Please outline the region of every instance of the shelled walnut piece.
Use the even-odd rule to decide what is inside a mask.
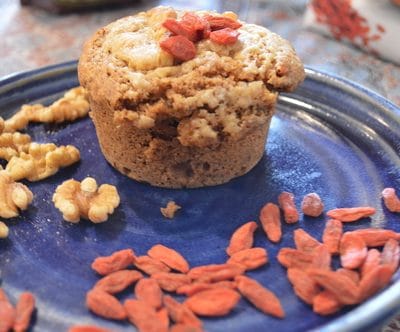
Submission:
[[[33,200],[33,195],[31,191],[24,184],[16,182],[13,179],[5,170],[0,170],[0,217],[5,218],[10,218],[15,217],[19,215],[19,210],[26,210],[28,206]]]
[[[18,155],[22,152],[27,152],[29,148],[31,142],[31,138],[28,134],[24,134],[17,132],[12,133],[4,133],[0,134],[0,159],[4,159],[8,161],[13,157]]]
[[[60,123],[66,121],[73,121],[79,118],[86,116],[89,110],[89,104],[87,98],[87,93],[83,87],[76,87],[66,92],[63,97],[55,101],[54,103],[47,107],[41,104],[27,105],[23,105],[19,111],[10,118],[4,121],[3,128],[4,126],[3,132],[14,132],[25,128],[29,122],[56,123]]]
[[[161,207],[160,210],[163,216],[170,219],[174,218],[176,212],[180,209],[181,209],[181,206],[178,205],[174,202],[176,201],[168,201],[166,207]]]
[[[81,217],[88,219],[94,223],[99,223],[104,222],[108,219],[108,215],[113,213],[114,209],[120,204],[120,198],[116,187],[108,184],[104,184],[98,187],[96,180],[90,177],[87,177],[81,182],[71,179],[64,182],[56,188],[53,198],[54,205],[62,212],[64,220],[74,223],[78,223]]]
[[[6,170],[14,180],[27,179],[30,181],[37,181],[48,177],[56,173],[59,169],[59,168],[68,166],[76,162],[80,159],[80,154],[78,149],[71,145],[57,147],[54,143],[40,144],[34,142],[29,144],[29,147],[26,152],[22,152],[17,156],[12,157],[9,161],[6,167]]]

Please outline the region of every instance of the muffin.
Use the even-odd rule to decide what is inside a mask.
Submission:
[[[91,108],[90,115],[94,123],[101,150],[108,162],[119,171],[131,178],[156,186],[174,188],[211,186],[224,183],[251,170],[263,156],[268,131],[279,91],[292,91],[305,77],[302,63],[289,43],[264,27],[239,21],[233,12],[220,14],[205,11],[191,12],[180,11],[165,7],[158,7],[151,10],[120,19],[97,31],[91,39],[86,42],[79,62],[78,71],[80,83],[87,90]]]

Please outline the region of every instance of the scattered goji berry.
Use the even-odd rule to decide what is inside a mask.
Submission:
[[[111,332],[110,330],[106,329],[91,325],[77,325],[72,327],[67,331],[70,332]]]
[[[147,274],[150,275],[161,272],[169,272],[170,268],[160,261],[156,259],[154,259],[148,256],[140,256],[136,258],[134,263],[135,267]]]
[[[214,31],[212,31],[209,36],[210,40],[218,44],[225,45],[231,45],[236,43],[240,34],[238,31],[230,28],[225,28],[220,30]]]
[[[16,316],[16,311],[15,309],[9,301],[7,296],[4,291],[0,288],[0,332],[7,332],[11,330],[14,324]]]
[[[161,289],[162,289],[169,292],[173,292],[177,290],[180,286],[185,285],[191,283],[191,279],[188,275],[179,273],[163,272],[158,272],[160,273],[155,273],[151,275],[151,278],[155,280],[157,282]]]
[[[318,268],[322,269],[331,270],[331,255],[325,245],[321,245],[316,248],[312,254],[313,256],[312,265],[314,268]]]
[[[180,272],[185,273],[189,271],[189,265],[185,258],[175,250],[160,244],[156,244],[146,253],[151,257],[160,261],[172,269]]]
[[[359,299],[359,294],[358,287],[351,279],[344,275],[333,271],[329,271],[324,269],[309,269],[307,272],[311,278],[322,287],[327,290],[331,292],[337,299],[340,303],[345,304],[354,304],[358,303]]]
[[[124,308],[122,304],[113,296],[99,289],[93,289],[88,291],[86,295],[86,305],[92,312],[101,317],[109,319],[122,320],[126,319],[126,313]]]
[[[238,264],[244,266],[246,270],[250,270],[255,269],[261,266],[266,264],[268,261],[268,255],[266,250],[263,248],[256,247],[258,248],[253,248],[245,249],[241,251],[234,253],[227,262],[229,264]]]
[[[386,286],[390,282],[393,272],[392,266],[386,264],[384,265],[379,265],[372,269],[362,277],[359,284],[360,294],[360,302],[370,297]]]
[[[368,228],[364,229],[359,229],[348,233],[353,233],[358,235],[362,237],[368,247],[377,247],[382,246],[390,239],[400,240],[400,233],[397,233],[391,230],[383,229],[371,228]]]
[[[133,264],[135,260],[135,255],[132,249],[126,249],[114,252],[113,254],[109,256],[99,257],[94,260],[91,266],[93,270],[95,270],[98,274],[102,275],[106,275],[113,272],[124,269]]]
[[[368,250],[365,242],[362,237],[358,236],[358,235],[351,232],[345,232],[341,238],[340,245],[340,258],[341,264],[344,268],[353,269],[360,267],[363,263],[367,255]]]
[[[293,193],[287,192],[282,192],[278,197],[278,202],[280,207],[283,211],[284,216],[284,220],[288,223],[294,223],[298,222],[299,218],[299,214],[295,204],[294,197]]]
[[[145,302],[138,300],[133,299],[129,299],[124,302],[124,307],[127,314],[128,319],[131,323],[137,327],[140,332],[167,332],[169,327],[165,327],[159,318],[155,309],[151,306]]]
[[[255,280],[245,276],[239,276],[235,278],[238,289],[242,295],[258,309],[264,313],[269,314],[275,317],[284,318],[285,314],[281,304],[279,300],[274,293],[269,290],[263,286]]]
[[[246,268],[244,266],[236,264],[219,264],[219,269],[213,270],[215,271],[205,272],[199,276],[196,280],[202,282],[218,282],[223,281],[230,280],[234,278],[239,275],[241,275],[245,272]],[[206,269],[203,271],[207,271],[207,267]]]
[[[219,30],[226,28],[237,29],[241,27],[242,25],[241,23],[237,21],[227,17],[221,16],[205,15],[204,17],[208,22],[212,31]]]
[[[240,298],[240,295],[235,291],[231,289],[227,288],[214,288],[199,292],[187,298],[187,300],[183,303],[186,305],[196,314],[203,316],[222,316],[228,314],[236,305]]]
[[[339,253],[339,250],[340,240],[343,233],[343,225],[341,221],[335,219],[331,219],[326,222],[326,223],[322,238],[323,242],[327,247],[329,251],[331,254],[335,254]]]
[[[317,217],[321,215],[323,211],[324,207],[324,205],[320,197],[317,193],[310,193],[306,195],[305,195],[302,201],[301,206],[303,214],[308,216]]]
[[[279,250],[277,258],[280,264],[287,268],[295,268],[306,269],[312,266],[312,263],[314,258],[312,254],[305,252],[292,248],[287,248],[285,247]]]
[[[313,305],[313,311],[318,314],[321,315],[329,315],[334,313],[341,309],[343,305],[338,301],[334,294],[327,290],[323,290],[314,297],[312,305]]]
[[[194,43],[187,38],[181,35],[175,35],[177,36],[172,36],[165,39],[160,42],[160,45],[163,50],[169,53],[175,58],[182,61],[187,61],[193,59],[196,55],[196,47]]]
[[[389,211],[396,213],[400,212],[400,200],[396,193],[396,190],[393,188],[386,188],[382,191],[382,195],[384,203],[384,204]]]
[[[35,309],[35,298],[33,294],[29,292],[23,292],[19,297],[18,301],[16,305],[16,312],[15,321],[12,329],[16,332],[22,332],[27,331],[31,320],[32,314]]]
[[[393,272],[395,272],[396,271],[399,264],[400,254],[400,247],[398,241],[393,239],[389,239],[385,244],[382,251],[381,258],[381,264],[386,264],[392,267]]]
[[[147,278],[139,280],[135,286],[135,295],[137,299],[147,303],[156,309],[159,309],[162,305],[162,297],[163,295],[160,287],[157,281],[151,278]]]
[[[230,256],[236,252],[246,249],[248,249],[252,247],[254,239],[254,233],[258,226],[255,221],[250,221],[241,226],[235,230],[231,237],[229,245],[226,250],[226,253]]]
[[[183,324],[202,328],[202,322],[185,303],[180,303],[170,296],[164,296],[164,305],[167,310],[172,321]]]
[[[366,207],[341,208],[337,208],[337,209],[330,210],[327,212],[327,216],[334,219],[337,219],[343,222],[351,222],[359,220],[359,219],[368,217],[376,213],[376,209],[372,207],[364,206]]]
[[[358,284],[360,280],[360,274],[355,270],[353,270],[345,268],[340,268],[336,270],[337,273],[342,274],[346,276],[352,280],[355,284]]]
[[[261,222],[264,231],[269,240],[276,243],[280,241],[282,234],[281,227],[280,212],[279,208],[276,204],[270,203],[266,203],[260,211],[259,218]]]
[[[293,232],[295,245],[297,249],[301,251],[310,253],[314,252],[315,249],[322,245],[320,242],[305,231],[303,229],[299,228],[300,229],[297,229]]]
[[[101,279],[95,284],[94,288],[99,289],[108,293],[113,294],[120,292],[128,287],[143,277],[143,276],[140,272],[132,270],[121,270],[109,274]]]
[[[176,291],[177,294],[183,294],[187,296],[190,296],[198,292],[208,289],[219,287],[224,287],[234,289],[236,286],[234,282],[232,281],[222,281],[213,283],[205,282],[196,282],[179,287]]]
[[[315,296],[320,292],[320,288],[316,282],[310,277],[308,275],[306,271],[301,269],[293,268],[289,268],[287,271],[287,275],[288,279],[292,285],[295,293],[298,297],[308,304],[312,304]]]
[[[367,274],[377,266],[381,264],[381,253],[376,249],[369,249],[366,258],[360,270],[361,272],[361,277],[363,277]]]

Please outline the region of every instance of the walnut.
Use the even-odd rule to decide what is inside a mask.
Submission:
[[[120,198],[116,187],[108,184],[104,184],[98,187],[96,180],[90,177],[87,177],[81,182],[71,179],[64,182],[56,188],[56,190],[53,196],[53,200],[55,207],[59,209],[63,215],[64,220],[74,223],[79,222],[80,218],[88,219],[94,223],[99,223],[104,222],[108,219],[108,215],[113,213],[114,209],[120,204]]]
[[[7,225],[4,222],[0,221],[0,239],[2,239],[7,238],[9,233],[9,229]]]
[[[23,210],[27,209],[28,205],[32,202],[33,196],[32,192],[22,183],[15,182],[9,174],[4,170],[0,170],[0,217],[5,218],[10,218],[15,217],[19,215],[19,210]]]
[[[41,104],[27,105],[23,105],[20,111],[4,122],[4,132],[14,132],[25,128],[29,122],[36,122],[51,123],[49,122],[60,123],[66,121],[73,121],[79,118],[86,116],[89,110],[89,103],[87,99],[87,94],[85,89],[81,87],[76,87],[66,92],[63,97],[59,99],[49,106],[47,107]]]
[[[59,168],[68,166],[76,162],[80,159],[80,154],[78,149],[70,145],[57,147],[54,143],[41,144],[33,142],[29,146],[28,151],[19,153],[19,156],[15,156],[10,159],[6,167],[6,170],[14,180],[27,179],[30,181],[37,181],[48,177],[56,173],[59,169]]]
[[[22,134],[18,132],[13,133],[4,133],[0,135],[0,159],[4,159],[8,161],[15,156],[19,156],[20,153],[28,151],[31,141],[31,137],[26,134]]]
[[[161,207],[160,210],[164,217],[171,219],[174,218],[176,212],[180,209],[181,209],[181,206],[177,205],[174,201],[169,201],[167,204],[167,206],[165,208]]]

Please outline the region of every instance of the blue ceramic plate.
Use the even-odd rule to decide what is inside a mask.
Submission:
[[[125,323],[115,323],[93,316],[85,307],[85,293],[99,278],[90,268],[90,264],[97,255],[107,255],[116,250],[131,247],[142,256],[153,244],[162,243],[176,249],[186,257],[192,266],[224,262],[227,258],[224,250],[233,231],[240,225],[250,220],[257,220],[259,210],[268,201],[276,202],[277,195],[284,190],[295,193],[298,205],[305,193],[318,192],[325,202],[326,210],[337,207],[368,205],[378,208],[374,217],[345,226],[346,230],[375,226],[400,231],[400,216],[389,213],[381,204],[380,191],[387,186],[400,187],[400,111],[392,104],[373,93],[352,83],[307,69],[307,79],[295,93],[281,96],[276,114],[273,119],[265,155],[257,166],[249,173],[224,185],[199,189],[176,190],[160,189],[136,182],[120,174],[107,164],[99,150],[93,126],[89,118],[64,126],[32,125],[28,131],[36,141],[76,145],[81,151],[81,162],[60,172],[47,180],[29,184],[35,196],[32,206],[19,217],[9,221],[10,235],[8,239],[0,241],[0,265],[2,285],[14,302],[21,291],[30,289],[37,297],[37,313],[32,331],[66,331],[69,326],[78,323],[96,324],[117,331],[132,331],[132,326]],[[276,255],[280,247],[293,246],[293,230],[302,227],[320,240],[326,217],[316,218],[302,218],[297,225],[283,225],[283,240],[277,245],[270,243],[260,229],[255,233],[255,245],[268,249],[270,260],[268,265],[249,274],[274,291],[282,301],[287,317],[282,320],[263,315],[243,299],[229,316],[217,319],[204,319],[206,331],[303,331],[315,329],[322,331],[362,331],[380,324],[400,308],[400,283],[396,277],[387,289],[360,306],[346,309],[330,317],[319,317],[295,296],[282,268],[276,261]],[[64,222],[51,201],[52,193],[61,182],[72,177],[80,180],[87,176],[94,176],[100,184],[106,182],[117,186],[121,197],[121,205],[106,223],[97,225],[84,221],[78,224]],[[35,102],[50,103],[68,89],[78,84],[75,61],[3,79],[0,83],[0,114],[6,117],[19,108],[21,104]],[[183,207],[173,220],[165,220],[158,209],[172,199]]]

